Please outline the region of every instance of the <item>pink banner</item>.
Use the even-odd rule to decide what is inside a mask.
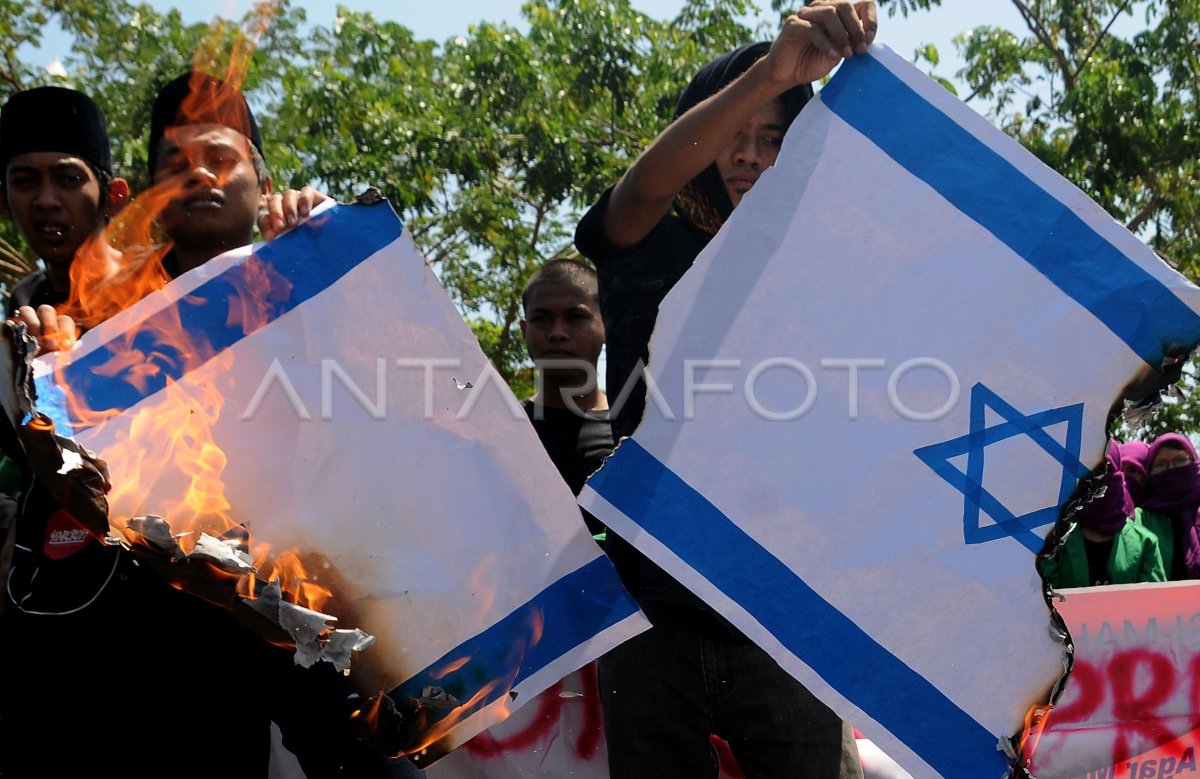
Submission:
[[[1075,664],[1061,700],[1046,716],[1042,733],[1032,738],[1031,773],[1039,779],[1191,779],[1199,776],[1196,757],[1200,728],[1200,581],[1064,589],[1055,605],[1067,624],[1075,645]]]

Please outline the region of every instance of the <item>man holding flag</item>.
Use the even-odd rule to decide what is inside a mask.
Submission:
[[[0,628],[0,666],[24,680],[10,679],[0,705],[0,771],[7,777],[93,772],[104,769],[130,776],[160,775],[265,777],[268,773],[272,721],[276,722],[309,776],[421,776],[406,759],[389,760],[362,739],[365,733],[351,715],[364,704],[345,678],[326,662],[302,669],[288,651],[249,631],[232,613],[176,588],[119,546],[108,544],[38,479],[25,486],[10,569],[5,566],[5,603]],[[272,200],[256,124],[243,96],[223,82],[201,74],[189,74],[163,88],[154,104],[150,164],[156,180],[181,179],[167,202],[164,221],[175,246],[164,269],[175,277],[231,248],[250,243],[260,206],[267,207],[266,234],[306,216],[318,195],[311,190]],[[53,318],[53,309],[43,304],[36,313],[27,306],[20,314],[37,337],[74,333],[72,321]],[[204,91],[209,112],[184,115],[180,108],[193,91]],[[68,349],[74,339],[58,338],[51,346]],[[205,676],[215,672],[225,680],[216,686]],[[165,160],[171,166],[167,174],[155,176]]]
[[[576,233],[576,246],[596,264],[600,280],[600,298],[608,339],[608,391],[617,394],[615,436],[630,436],[641,420],[647,388],[642,376],[659,304],[764,171],[774,163],[787,128],[813,92],[808,85],[828,74],[842,59],[865,53],[876,34],[877,14],[874,2],[816,2],[788,18],[774,43],[746,46],[715,60],[699,72],[680,98],[675,120],[585,216]],[[655,627],[600,659],[600,679],[612,777],[701,776],[712,770],[709,737],[713,732],[727,740],[747,777],[857,777],[863,775],[851,729],[748,638],[625,541],[609,533],[609,551],[624,580]]]

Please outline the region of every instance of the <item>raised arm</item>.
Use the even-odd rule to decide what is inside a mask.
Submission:
[[[856,2],[849,0],[820,0],[789,17],[766,55],[720,92],[694,106],[663,131],[625,173],[611,194],[604,222],[605,237],[615,248],[627,248],[640,243],[669,211],[675,197],[684,186],[713,162],[724,145],[759,111],[790,88],[824,78],[842,58],[865,53],[877,30],[877,13],[874,1]]]

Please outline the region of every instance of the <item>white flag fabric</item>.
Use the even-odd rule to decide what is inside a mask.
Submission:
[[[318,573],[347,611],[338,627],[359,627],[378,637],[375,645],[355,657],[351,676],[367,694],[382,688],[415,697],[434,685],[457,697],[461,721],[437,746],[438,751],[461,743],[611,647],[642,630],[646,624],[583,523],[573,496],[553,466],[523,413],[387,203],[331,207],[275,241],[221,255],[87,333],[72,352],[47,357],[38,368],[39,408],[55,418],[58,428],[107,460],[112,476],[111,517],[164,514],[195,476],[174,460],[185,441],[172,442],[146,430],[181,398],[185,408],[203,409],[214,391],[223,401],[209,432],[229,461],[219,472],[233,516],[276,551],[293,547],[326,561]],[[162,334],[179,328],[194,340],[187,346],[167,343]]]
[[[639,428],[589,481],[580,503],[712,605],[915,776],[996,777],[1007,768],[998,740],[1020,730],[1023,717],[1063,671],[1062,646],[1053,642],[1034,555],[1077,480],[1102,459],[1106,415],[1132,377],[1200,341],[1199,292],[1072,186],[894,53],[878,45],[847,62],[791,126],[780,155],[662,305],[650,349],[648,408]]]

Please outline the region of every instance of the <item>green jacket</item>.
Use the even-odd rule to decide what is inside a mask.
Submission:
[[[1159,543],[1154,534],[1137,522],[1130,520],[1115,537],[1107,567],[1108,581],[1112,584],[1124,584],[1167,581]],[[1055,589],[1090,586],[1087,557],[1082,532],[1077,528],[1067,539],[1054,557],[1042,562],[1043,575]]]
[[[1170,575],[1174,567],[1174,545],[1176,534],[1171,514],[1155,510],[1139,508],[1136,513],[1135,521],[1151,533],[1157,538],[1159,551],[1166,573]]]

